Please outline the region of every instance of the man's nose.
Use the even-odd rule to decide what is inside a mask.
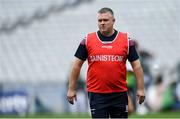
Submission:
[[[102,19],[101,24],[105,24],[105,23]]]

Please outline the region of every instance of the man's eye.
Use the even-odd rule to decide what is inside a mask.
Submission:
[[[97,20],[100,22],[104,21],[105,22],[109,21],[107,20],[109,19],[105,19],[101,20]]]

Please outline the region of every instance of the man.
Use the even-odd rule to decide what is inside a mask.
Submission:
[[[76,85],[78,77],[80,73],[81,68],[86,58],[88,62],[87,81],[87,88],[89,99],[91,111],[92,118],[128,118],[128,111],[127,107],[128,103],[127,93],[126,72],[126,60],[128,59],[131,63],[135,76],[137,80],[137,97],[139,104],[143,103],[145,98],[143,73],[142,69],[137,52],[133,46],[129,41],[128,43],[128,38],[127,34],[120,32],[116,31],[113,27],[115,20],[113,11],[109,8],[103,8],[99,10],[97,15],[99,31],[88,34],[86,38],[82,41],[77,50],[75,54],[75,58],[70,76],[69,83],[69,88],[67,94],[67,98],[70,104],[74,104],[74,101],[76,101]]]

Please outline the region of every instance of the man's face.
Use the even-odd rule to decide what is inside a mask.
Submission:
[[[108,13],[98,13],[97,17],[98,21],[98,26],[101,33],[106,34],[107,34],[113,31],[113,27],[115,20],[113,16],[110,12],[106,12]]]

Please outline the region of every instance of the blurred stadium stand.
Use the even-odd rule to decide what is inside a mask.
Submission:
[[[141,49],[145,49],[153,54],[155,58],[155,63],[166,68],[171,67],[175,67],[178,62],[180,62],[180,18],[179,14],[180,8],[180,0],[108,0],[104,1],[100,0],[0,0],[0,81],[1,85],[0,86],[3,91],[10,90],[19,90],[23,89],[29,93],[31,97],[36,94],[43,100],[48,95],[41,93],[50,90],[52,97],[57,97],[61,100],[57,101],[51,102],[55,106],[59,106],[56,111],[65,111],[65,107],[62,106],[64,103],[62,98],[65,92],[65,85],[73,57],[75,51],[81,40],[86,34],[88,32],[96,31],[97,29],[96,12],[102,7],[110,7],[115,11],[116,23],[115,25],[116,29],[125,32],[129,32],[130,36],[138,41]],[[82,74],[85,78],[85,67]],[[57,95],[59,91],[59,97]]]

